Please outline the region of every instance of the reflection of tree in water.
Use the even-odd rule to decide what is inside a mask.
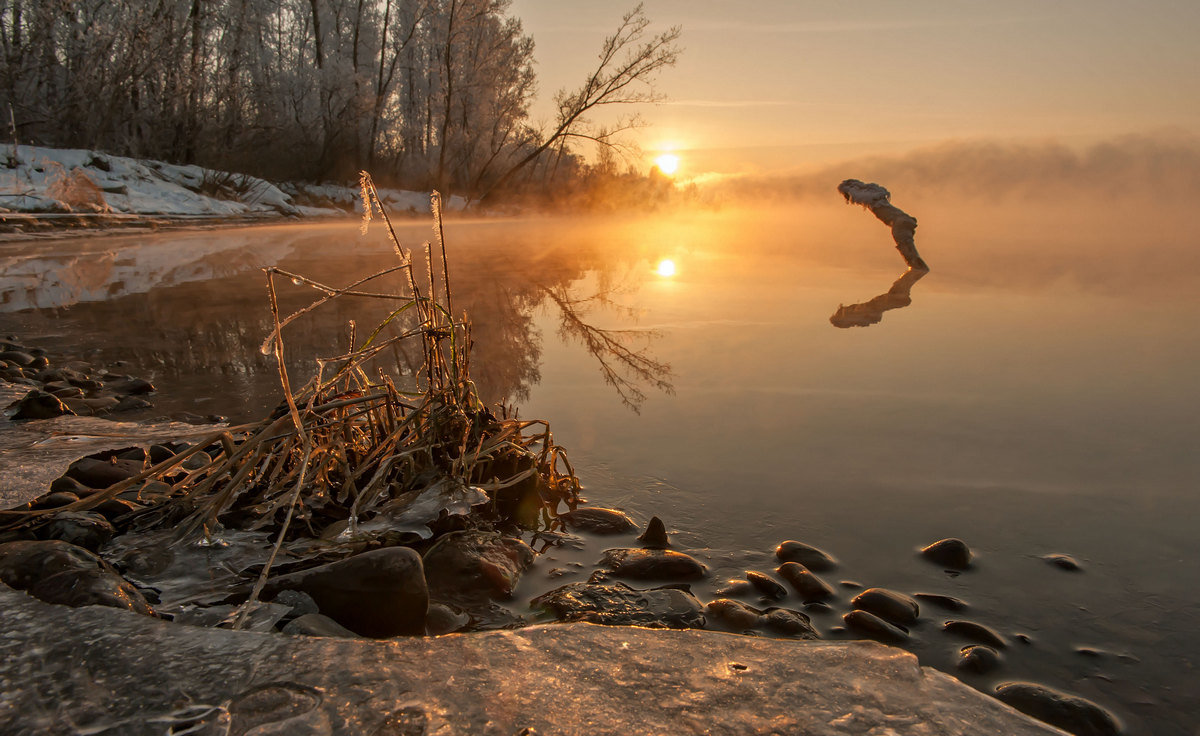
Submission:
[[[668,393],[674,391],[670,381],[671,369],[669,364],[658,361],[649,354],[647,344],[637,349],[631,346],[636,340],[649,341],[659,336],[654,331],[627,329],[617,330],[600,328],[585,320],[590,305],[599,304],[612,307],[611,296],[603,290],[587,298],[573,297],[567,287],[556,285],[542,288],[542,293],[560,309],[559,334],[565,339],[572,338],[579,341],[598,360],[604,381],[616,390],[623,403],[636,411],[646,398],[643,386],[649,386]]]
[[[652,339],[652,332],[598,329],[589,316],[595,309],[616,310],[610,278],[614,264],[600,261],[589,249],[544,251],[508,246],[475,250],[451,263],[455,309],[469,314],[474,356],[472,377],[486,401],[524,401],[539,380],[543,343],[533,317],[539,305],[554,304],[561,313],[560,334],[580,341],[599,361],[602,373],[624,402],[634,406],[645,398],[644,385],[669,390],[669,368],[633,346],[631,341]],[[110,364],[121,359],[160,378],[225,397],[234,406],[223,411],[234,414],[240,398],[244,411],[274,405],[279,393],[274,362],[257,349],[272,327],[262,273],[256,268],[229,276],[167,285],[103,302],[81,303],[64,310],[47,310],[26,314],[33,330],[45,334],[70,322],[90,360]],[[284,328],[286,363],[297,385],[316,372],[314,358],[333,356],[346,352],[349,321],[357,323],[359,343],[394,308],[390,302],[342,295]],[[280,267],[339,288],[377,270],[395,255],[376,253],[287,257]],[[421,356],[416,346],[400,344],[375,365],[403,385],[420,370]],[[321,295],[310,287],[277,278],[281,314],[287,316]],[[395,274],[371,283],[370,292],[408,293],[407,281]],[[598,292],[584,299],[573,286],[595,273]],[[414,326],[413,315],[404,314],[388,327],[385,337]],[[425,269],[418,259],[417,273]]]
[[[909,269],[896,280],[886,292],[865,302],[849,305],[841,305],[830,318],[830,322],[836,327],[843,328],[872,325],[880,322],[885,311],[909,306],[912,302],[910,293],[913,285],[930,271],[920,269]]]

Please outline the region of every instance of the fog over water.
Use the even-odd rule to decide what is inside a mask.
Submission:
[[[524,417],[547,419],[573,459],[591,503],[625,508],[641,522],[660,514],[678,545],[710,563],[715,575],[695,590],[706,601],[725,578],[774,567],[772,551],[782,539],[800,539],[833,552],[843,563],[833,579],[963,597],[976,621],[1033,638],[1032,646],[1009,650],[1001,679],[1033,679],[1092,698],[1119,713],[1133,734],[1187,733],[1197,713],[1200,607],[1194,518],[1200,510],[1196,367],[1200,357],[1200,229],[1178,188],[1155,197],[1151,179],[1124,195],[1044,187],[1034,196],[959,196],[847,169],[840,173],[887,185],[894,204],[919,219],[915,243],[933,270],[919,280],[910,279],[885,227],[863,208],[841,204],[834,179],[790,199],[671,214],[447,222],[446,231],[456,308],[466,308],[474,323],[476,379],[493,399],[515,401]],[[270,322],[259,265],[273,264],[338,286],[394,262],[378,230],[361,239],[351,223],[81,239],[0,245],[0,320],[34,344],[102,362],[122,359],[161,389],[151,416],[182,410],[254,418],[278,403],[273,366],[257,350]],[[598,357],[583,349],[580,330],[626,330],[629,350],[668,366],[669,393],[620,373],[646,396],[633,411],[603,379]],[[347,319],[366,325],[384,313],[379,305],[345,301],[285,331],[291,369],[303,375],[314,353],[332,354],[344,342]],[[978,554],[976,569],[953,578],[914,555],[917,548],[946,536],[962,536]],[[951,671],[958,646],[929,623],[913,646],[923,662]],[[879,319],[866,327],[838,327],[830,321],[840,307],[867,303]],[[1086,566],[1082,574],[1064,573],[1038,558],[1046,553],[1071,553]],[[398,232],[408,247],[429,238],[428,224],[416,222]],[[310,292],[287,285],[285,311],[307,304]],[[523,585],[544,588],[570,581],[536,578]],[[1080,645],[1106,651],[1096,659],[1074,653]],[[813,616],[826,633],[841,619]],[[676,264],[673,277],[658,273],[664,258]],[[985,690],[992,680],[965,678]]]

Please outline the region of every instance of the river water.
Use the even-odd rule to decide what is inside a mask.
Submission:
[[[518,405],[523,417],[549,419],[557,441],[568,449],[591,503],[622,508],[642,522],[655,513],[665,520],[676,544],[710,564],[713,580],[694,589],[706,601],[725,578],[774,569],[773,548],[786,538],[827,549],[841,561],[832,580],[957,596],[971,605],[965,616],[1031,643],[1011,643],[999,675],[961,677],[981,690],[1010,679],[1030,679],[1090,698],[1116,712],[1132,734],[1193,734],[1200,704],[1199,500],[1200,229],[1180,212],[1148,202],[1116,207],[1085,200],[1051,203],[932,199],[895,201],[920,221],[916,243],[933,270],[922,278],[907,274],[886,228],[862,208],[821,201],[653,216],[446,221],[446,235],[456,311],[467,310],[473,323],[475,378],[488,398]],[[396,262],[380,230],[361,236],[354,223],[337,223],[0,244],[0,326],[36,345],[150,378],[160,389],[148,418],[182,412],[255,420],[280,401],[275,367],[258,349],[270,322],[261,266],[272,265],[339,286]],[[386,310],[379,302],[345,298],[299,321],[285,333],[292,375],[311,373],[312,355],[334,355],[345,345],[348,319],[368,326]],[[954,577],[916,555],[917,548],[949,535],[965,539],[977,555],[974,569]],[[910,646],[922,662],[952,672],[960,642],[941,634],[936,610]],[[432,236],[427,222],[406,222],[396,229],[403,245],[417,248]],[[282,280],[284,311],[307,304],[314,292]],[[587,337],[644,361],[641,376],[622,370],[619,351],[587,350]],[[1050,553],[1071,554],[1084,571],[1068,573],[1040,559]],[[828,615],[813,622],[834,637],[841,617]]]

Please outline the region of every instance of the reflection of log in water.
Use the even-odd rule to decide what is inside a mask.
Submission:
[[[865,302],[851,305],[841,305],[830,320],[833,325],[840,328],[867,326],[881,322],[884,311],[905,307],[911,304],[910,292],[913,285],[928,273],[928,270],[910,268],[895,281],[888,291]]]
[[[856,179],[849,179],[842,182],[838,187],[848,203],[860,204],[871,211],[880,220],[890,228],[897,248],[910,268],[925,271],[930,270],[916,250],[914,239],[917,220],[890,203],[890,194],[886,188],[874,183],[867,184]]]

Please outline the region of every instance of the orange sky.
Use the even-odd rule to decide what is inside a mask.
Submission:
[[[1200,3],[1195,0],[1010,0],[1003,3],[951,2],[947,0],[875,0],[845,3],[780,0],[735,3],[722,0],[647,0],[646,11],[657,29],[682,25],[684,52],[677,66],[662,75],[657,86],[671,101],[640,109],[649,127],[635,135],[649,158],[665,147],[680,153],[682,174],[788,171],[861,155],[906,150],[950,139],[1052,140],[1081,145],[1126,133],[1200,132]],[[600,43],[634,2],[566,0],[514,0],[511,9],[535,40],[540,88],[534,120],[550,120],[554,90],[578,85],[593,65]]]

